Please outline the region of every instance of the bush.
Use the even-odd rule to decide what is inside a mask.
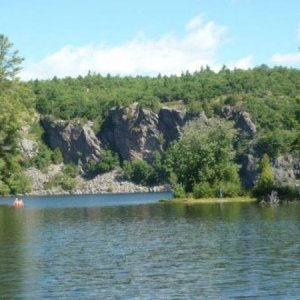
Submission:
[[[0,195],[9,195],[10,192],[10,188],[9,187],[6,183],[1,180],[0,181]]]
[[[234,197],[238,196],[242,194],[242,190],[241,187],[240,182],[239,182],[225,181],[227,182],[222,182],[215,184],[214,193],[216,197],[220,197],[221,194],[224,197]]]
[[[174,189],[174,190],[173,194],[175,198],[185,198],[186,196],[185,190],[183,186],[184,185],[178,184],[177,184]]]
[[[87,171],[88,175],[96,176],[94,175],[105,173],[115,169],[119,167],[120,165],[119,158],[118,154],[110,150],[103,150],[102,153],[102,157],[100,161],[97,161],[93,159],[89,160],[88,164],[87,165]]]
[[[66,164],[64,167],[64,172],[68,177],[75,178],[78,174],[78,170],[76,165],[72,164]]]
[[[49,166],[52,162],[52,150],[45,145],[43,144],[41,144],[39,148],[38,154],[33,158],[33,161],[36,166],[40,169],[43,169]]]
[[[146,162],[142,160],[134,160],[130,162],[129,161],[125,161],[123,167],[123,174],[125,178],[132,181],[137,184],[139,184],[146,185],[151,183],[151,179],[153,178],[153,168]]]
[[[98,163],[97,167],[97,171],[100,173],[104,173],[112,170],[120,166],[118,154],[110,150],[103,150],[102,153],[102,158],[100,162]]]
[[[62,153],[59,148],[55,148],[55,149],[52,154],[52,159],[53,163],[58,164],[59,164],[63,162],[63,157]]]
[[[17,174],[15,174],[8,178],[7,183],[10,188],[10,193],[13,194],[22,193],[26,193],[31,191],[31,183],[30,179],[25,176],[25,174],[21,173]]]
[[[74,179],[67,175],[61,173],[57,173],[59,174],[54,175],[48,182],[44,184],[44,187],[47,189],[59,188],[59,187],[64,190],[71,190],[74,188],[75,188],[76,183]]]
[[[208,182],[204,182],[200,183],[194,184],[193,189],[193,197],[196,198],[211,197],[215,196],[215,194],[214,189],[210,186]]]
[[[239,97],[236,95],[229,95],[229,97],[228,95],[224,101],[224,104],[232,106],[235,106],[239,101]]]

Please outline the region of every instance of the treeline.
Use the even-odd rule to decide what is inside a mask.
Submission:
[[[90,73],[86,76],[74,78],[68,77],[61,80],[55,77],[51,80],[36,80],[29,83],[35,93],[37,101],[36,103],[38,111],[43,114],[50,114],[58,118],[69,119],[80,117],[91,119],[102,117],[107,113],[108,109],[114,106],[127,105],[137,101],[141,106],[155,109],[161,104],[179,101],[188,109],[194,111],[204,110],[208,115],[216,113],[225,102],[232,105],[242,104],[251,111],[256,112],[257,121],[263,126],[277,127],[279,115],[284,119],[290,109],[299,104],[300,76],[300,71],[296,69],[290,69],[281,67],[271,68],[263,65],[250,70],[230,70],[225,67],[217,73],[212,71],[208,67],[192,74],[188,72],[183,73],[179,76],[163,76],[151,77],[141,76],[133,77],[129,76],[123,77]],[[264,105],[263,112],[269,108],[277,110],[277,116],[271,120],[264,115],[258,113],[257,105]],[[294,126],[292,121],[286,120],[286,127]]]
[[[208,117],[219,116],[224,105],[239,107],[249,112],[259,131],[258,147],[270,156],[275,157],[281,153],[290,151],[299,137],[300,107],[300,70],[280,67],[270,68],[264,65],[250,70],[230,70],[224,67],[218,72],[213,72],[208,67],[192,74],[188,72],[183,73],[179,76],[169,76],[145,77],[141,76],[133,77],[105,76],[90,73],[86,76],[74,78],[69,77],[62,79],[55,78],[41,81],[37,80],[28,83],[36,98],[36,107],[39,113],[49,115],[58,118],[67,119],[80,118],[92,120],[101,125],[111,107],[127,105],[137,101],[140,106],[156,111],[163,105],[171,106],[190,111],[196,114],[204,111]]]
[[[270,68],[264,65],[248,70],[230,70],[224,66],[218,73],[207,67],[193,73],[186,72],[178,76],[163,76],[149,77],[145,76],[125,77],[97,74],[89,72],[86,76],[70,77],[60,79],[55,77],[50,80],[34,80],[26,83],[19,81],[16,77],[23,59],[14,51],[7,37],[0,34],[0,194],[24,192],[30,188],[30,184],[22,171],[32,163],[41,168],[54,161],[61,160],[61,154],[54,153],[43,143],[41,127],[32,121],[32,117],[36,112],[57,119],[73,120],[72,119],[92,120],[100,129],[111,107],[124,106],[136,102],[142,107],[157,111],[162,106],[174,107],[196,114],[203,112],[211,119],[213,125],[199,131],[201,124],[190,124],[185,130],[180,140],[174,142],[165,153],[158,153],[150,164],[143,161],[121,162],[112,150],[107,148],[105,158],[99,163],[90,162],[89,168],[92,175],[107,171],[121,165],[125,177],[143,184],[170,182],[176,187],[178,194],[192,192],[196,196],[215,195],[221,191],[227,195],[235,195],[243,192],[239,176],[237,157],[250,147],[246,136],[237,141],[237,133],[231,124],[220,119],[224,105],[228,105],[248,111],[259,132],[251,144],[253,151],[259,152],[261,158],[265,153],[272,159],[283,153],[300,153],[300,70],[280,67]],[[40,143],[40,152],[31,162],[25,161],[20,152],[19,140],[27,126]],[[65,182],[64,178],[57,178],[56,182]]]

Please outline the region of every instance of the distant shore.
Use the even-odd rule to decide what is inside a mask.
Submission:
[[[162,200],[161,202],[175,203],[178,204],[192,204],[207,203],[205,204],[214,203],[233,203],[252,202],[257,202],[257,199],[252,197],[230,197],[228,198],[201,198],[197,199],[191,198],[175,198],[171,200],[165,200],[167,201]]]

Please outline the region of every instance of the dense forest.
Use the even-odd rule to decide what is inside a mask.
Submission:
[[[105,117],[109,109],[113,107],[138,102],[140,106],[156,110],[163,105],[173,106],[196,113],[205,112],[208,117],[219,115],[223,106],[228,105],[241,107],[250,113],[261,132],[260,137],[261,147],[272,156],[276,156],[280,152],[290,150],[297,136],[300,119],[300,71],[296,69],[290,69],[281,67],[271,68],[262,66],[249,70],[229,70],[224,66],[218,73],[213,72],[208,67],[192,74],[187,72],[179,76],[136,77],[103,76],[99,74],[89,74],[84,77],[57,79],[41,81],[37,80],[28,83],[35,95],[35,105],[39,113],[65,119],[81,118],[95,120],[101,123]]]
[[[203,113],[212,120],[211,125],[203,129],[201,124],[189,124],[184,130],[180,139],[174,142],[162,153],[157,153],[151,162],[137,161],[128,162],[120,160],[111,148],[107,150],[102,162],[98,163],[90,162],[90,168],[97,172],[104,172],[119,166],[123,168],[124,176],[139,183],[148,184],[164,182],[171,182],[179,194],[192,191],[196,197],[213,196],[222,188],[228,196],[242,194],[244,189],[239,179],[238,155],[247,147],[247,139],[239,136],[231,123],[220,119],[223,107],[227,105],[249,113],[258,130],[252,146],[264,157],[264,170],[268,168],[269,160],[275,158],[281,154],[292,153],[299,157],[300,133],[300,70],[291,68],[279,67],[271,68],[265,65],[246,70],[237,69],[231,70],[225,66],[217,73],[207,67],[193,73],[185,72],[180,75],[148,77],[144,76],[113,76],[109,74],[105,76],[90,72],[85,76],[36,80],[23,82],[16,78],[22,60],[16,51],[12,51],[12,45],[5,36],[0,36],[0,100],[1,104],[0,153],[0,190],[2,194],[26,192],[30,185],[22,171],[30,165],[35,165],[41,168],[56,160],[61,161],[61,154],[48,148],[42,139],[43,131],[40,125],[35,123],[35,115],[47,116],[53,119],[93,121],[95,132],[99,131],[112,107],[126,106],[137,102],[139,106],[156,112],[163,106],[174,108],[196,115]],[[37,139],[40,145],[40,151],[36,158],[29,162],[24,160],[17,146],[20,135],[24,134],[24,126],[30,126],[29,133]],[[265,174],[268,189],[272,185],[271,174]],[[262,190],[262,180],[258,183],[257,190]]]

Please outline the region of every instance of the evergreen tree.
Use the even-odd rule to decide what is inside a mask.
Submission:
[[[260,174],[256,184],[255,190],[256,194],[261,195],[265,194],[270,193],[273,188],[274,188],[274,177],[270,160],[269,156],[266,154],[264,154],[260,164]]]

